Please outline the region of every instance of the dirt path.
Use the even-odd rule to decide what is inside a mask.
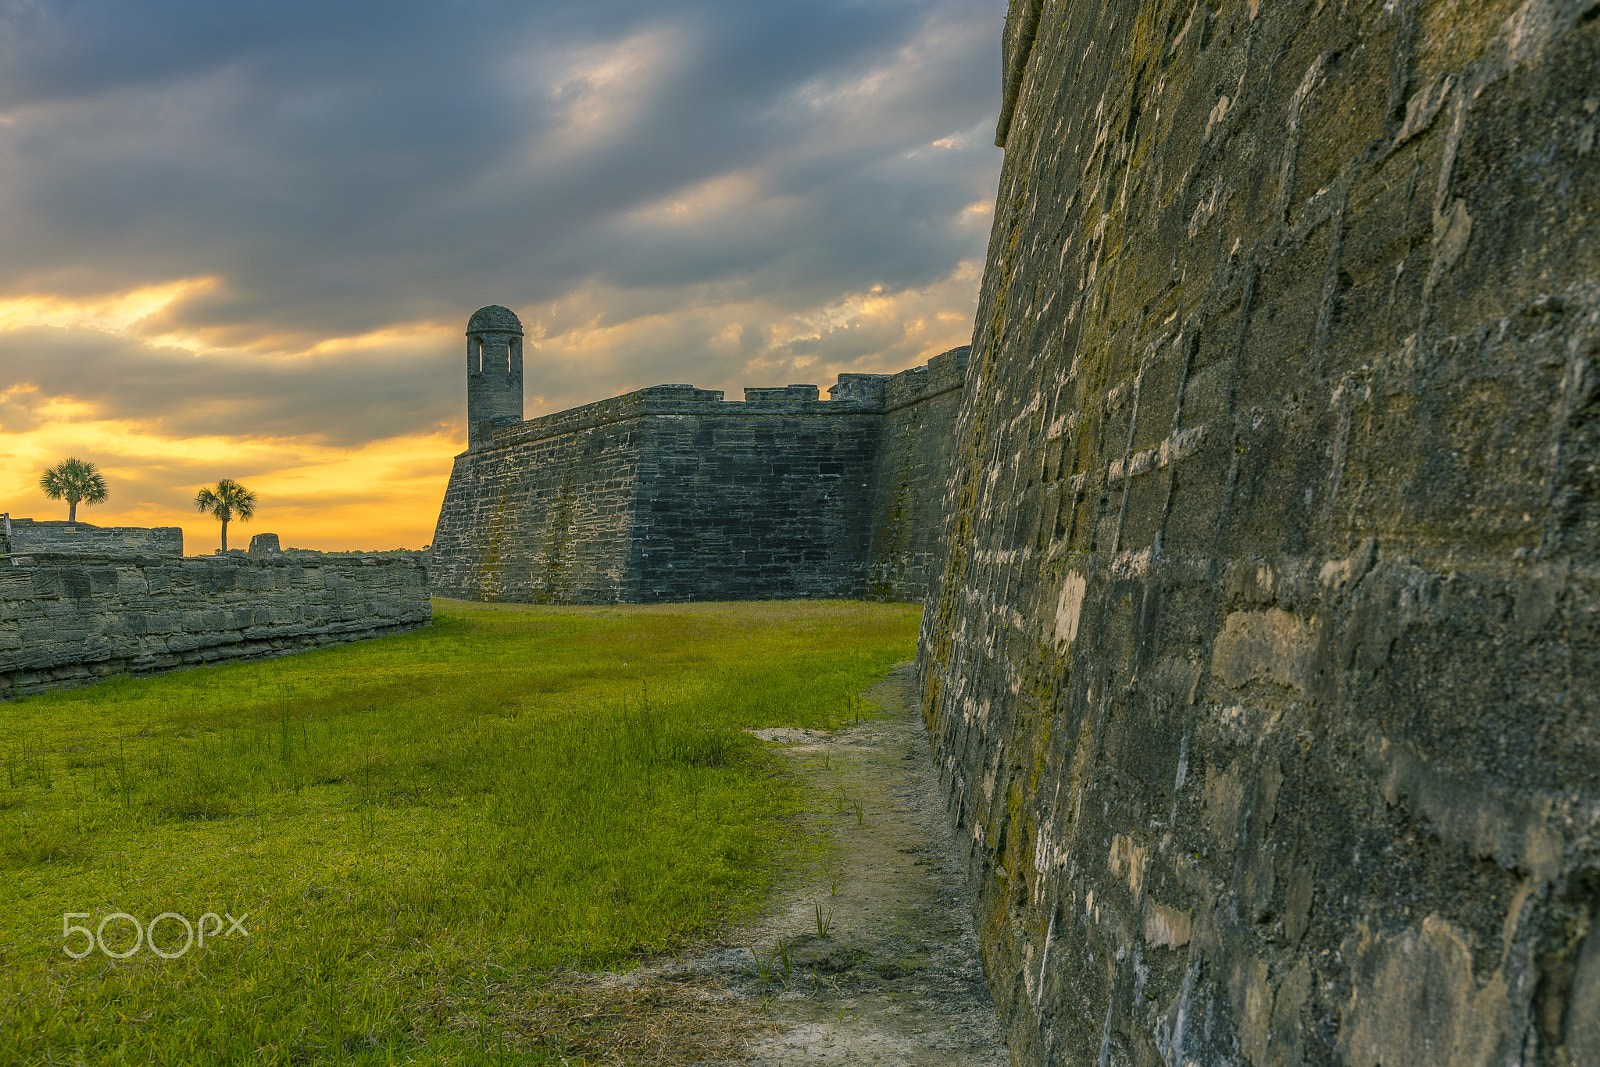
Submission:
[[[713,972],[747,999],[773,995],[766,1008],[777,1032],[756,1037],[743,1050],[752,1064],[994,1065],[1009,1065],[979,958],[962,868],[919,717],[909,704],[910,668],[906,664],[868,694],[883,709],[880,718],[831,734],[763,730],[764,737],[785,745],[797,766],[834,800],[814,817],[830,832],[839,849],[815,878],[780,890],[764,920],[728,935],[729,948],[686,962],[692,969]],[[792,947],[788,988],[779,974],[763,983],[753,971],[752,949],[765,958],[777,951],[780,939]],[[818,938],[818,906],[828,935]]]
[[[834,851],[777,891],[758,920],[724,932],[716,945],[676,960],[662,960],[625,974],[573,976],[540,997],[538,1030],[560,1019],[561,1048],[590,1062],[773,1067],[801,1064],[846,1064],[882,1067],[1003,1067],[1011,1062],[1001,1039],[977,950],[962,865],[946,815],[922,724],[909,700],[911,667],[907,663],[866,695],[882,709],[876,718],[834,733],[793,730],[761,730],[756,735],[782,749],[825,800],[806,819],[833,841]]]

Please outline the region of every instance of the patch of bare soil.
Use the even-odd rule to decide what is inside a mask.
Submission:
[[[878,718],[833,734],[790,731],[781,739],[799,772],[810,778],[830,801],[810,817],[833,838],[837,850],[812,877],[782,888],[761,920],[725,936],[726,946],[684,963],[693,972],[714,975],[745,1003],[755,1003],[775,1029],[746,1038],[741,1059],[717,1060],[762,1065],[845,1064],[987,1067],[1009,1064],[978,953],[964,871],[912,692],[911,670],[907,663],[867,695],[882,709]]]
[[[489,1053],[503,1051],[500,1060],[579,1067],[599,1065],[743,1063],[743,1050],[750,1038],[772,1029],[771,1023],[715,981],[681,971],[674,973],[641,973],[625,976],[570,971],[543,977],[531,994],[523,984],[488,985],[485,992],[501,1005],[494,1026],[500,1033],[485,1036],[482,1047]],[[468,1011],[452,1019],[458,1030],[471,1034],[482,1026]]]
[[[824,801],[806,819],[835,845],[830,853],[777,891],[761,918],[680,959],[655,961],[628,974],[558,976],[529,1003],[519,1028],[546,1050],[575,1063],[732,1065],[836,1064],[995,1067],[1008,1064],[978,954],[959,855],[950,830],[923,728],[910,697],[910,671],[906,664],[868,694],[882,712],[869,722],[834,733],[797,730],[761,730],[757,736],[784,749],[795,771],[811,781]]]

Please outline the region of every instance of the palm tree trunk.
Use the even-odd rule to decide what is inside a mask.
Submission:
[[[76,498],[69,498],[69,522],[76,522],[76,509],[78,501]]]
[[[227,530],[228,520],[225,519],[221,521],[221,551],[224,555],[227,551]]]

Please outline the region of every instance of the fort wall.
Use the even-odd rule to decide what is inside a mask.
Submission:
[[[943,584],[925,612],[919,662],[930,734],[964,835],[986,968],[1015,1056],[1025,1064],[1600,1064],[1600,277],[1600,155],[1596,154],[1600,20],[1595,1],[1088,4],[1014,0],[1006,36],[1005,158],[945,507]]]
[[[90,682],[115,674],[143,674],[234,659],[256,659],[411,630],[432,620],[425,569],[412,560],[382,557],[333,561],[233,556],[189,559],[167,556],[28,553],[0,557],[0,699]]]
[[[430,550],[430,579],[434,595],[463,599],[549,603],[605,603],[623,599],[641,449],[638,434],[639,415],[632,404],[609,401],[501,430],[492,445],[456,456]]]
[[[775,398],[707,404],[707,410],[690,417],[649,418],[640,426],[644,452],[630,557],[633,580],[624,598],[638,602],[780,598],[848,598],[862,596],[868,532],[864,523],[881,425],[878,414],[847,403]]]
[[[925,368],[916,368],[885,378],[882,398],[883,422],[867,522],[868,536],[866,598],[895,601],[919,601],[935,587],[943,563],[937,552],[945,482],[953,452],[953,432],[960,406],[969,350],[964,347],[936,356]]]
[[[178,527],[143,528],[137,527],[101,527],[82,522],[36,520],[29,518],[10,518],[0,529],[0,553],[32,553],[37,552],[111,554],[183,555],[183,530]]]
[[[948,440],[965,365],[957,350],[902,375],[845,375],[825,402],[814,385],[746,389],[744,401],[724,402],[722,393],[683,385],[658,386],[499,429],[456,459],[430,552],[435,594],[472,599],[567,603],[640,602],[788,597],[880,597],[919,600],[926,592],[943,472],[939,451],[925,442]]]

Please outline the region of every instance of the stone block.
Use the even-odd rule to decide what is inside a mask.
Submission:
[[[281,552],[281,546],[277,534],[268,532],[254,534],[250,540],[247,554],[251,556],[267,556]]]

